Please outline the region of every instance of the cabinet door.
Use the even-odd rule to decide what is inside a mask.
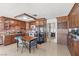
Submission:
[[[37,19],[36,24],[36,26],[39,26],[39,21]]]
[[[69,27],[72,28],[76,27],[77,26],[76,23],[76,16],[74,15],[70,16],[69,17]]]
[[[22,28],[21,26],[22,29],[26,29],[26,23],[24,22],[20,23],[22,24]]]
[[[9,27],[10,23],[9,19],[5,21],[4,24],[4,28],[5,30],[9,30],[10,29],[10,25]]]
[[[4,45],[7,45],[12,43],[11,36],[6,36],[4,41]]]
[[[79,16],[75,15],[71,15],[73,16],[69,16],[69,27],[72,28],[79,27]]]
[[[75,16],[77,17],[77,27],[79,27],[79,16]]]
[[[76,26],[75,21],[75,16],[72,16],[72,27],[74,28]]]
[[[77,15],[73,18],[75,18],[75,24],[76,26],[74,27],[78,27],[78,16]]]
[[[43,20],[40,20],[40,24],[38,25],[43,25],[44,24]]]
[[[29,30],[29,23],[26,23],[26,30]]]
[[[17,41],[13,38],[17,37],[14,35],[13,35],[11,37],[11,42],[14,43]]]
[[[70,15],[69,18],[69,27],[72,28],[72,19]]]

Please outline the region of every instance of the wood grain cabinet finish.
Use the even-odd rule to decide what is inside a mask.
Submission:
[[[2,23],[6,25],[2,27],[5,28],[2,30],[7,31],[8,31],[9,35],[8,33],[8,36],[6,31],[4,42],[4,45],[8,45],[16,42],[14,38],[16,35],[17,34],[18,36],[17,32],[18,34],[18,31],[22,33],[19,35],[23,36],[23,34],[27,33],[25,31],[32,29],[30,28],[32,24],[33,25],[38,26],[42,26],[46,25],[47,21],[45,18],[41,18],[34,21],[29,22],[21,21],[17,19],[6,17],[2,16],[4,17],[0,17],[0,20],[4,20],[3,21]],[[13,30],[11,31],[10,32],[9,34],[9,29],[10,30]],[[38,21],[38,24],[35,22]],[[1,28],[1,27],[0,26],[0,28]],[[11,34],[12,34],[12,35],[11,36]]]
[[[79,26],[79,16],[77,15],[73,15],[69,16],[69,27],[72,28],[78,28]]]
[[[10,36],[5,36],[4,45],[12,44],[12,37]]]
[[[19,32],[20,30],[22,32],[21,35],[25,33],[26,27],[26,22],[15,19],[7,17],[2,16],[1,18],[0,16],[0,20],[2,24],[0,25],[4,24],[2,25],[4,26],[0,27],[1,29],[2,27],[3,31],[6,31],[4,37],[5,35],[4,44],[4,45],[8,45],[14,43],[15,43],[14,37],[16,36],[17,32],[17,27]],[[8,35],[7,36],[7,34],[8,34]],[[11,34],[12,34],[12,35],[11,36]]]
[[[79,3],[75,3],[71,11],[68,16],[69,24],[69,28],[77,28],[75,27],[79,28]]]
[[[79,56],[79,41],[75,41],[74,38],[68,38],[67,41],[67,45],[70,52],[72,56]]]
[[[26,23],[26,30],[27,32],[30,28],[30,25],[27,21]]]
[[[26,34],[16,34],[14,35],[9,35],[5,36],[4,45],[8,45],[12,44],[16,42],[15,38],[17,35],[24,36]]]

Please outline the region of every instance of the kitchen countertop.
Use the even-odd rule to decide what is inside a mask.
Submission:
[[[79,36],[71,33],[69,34],[69,38],[70,38],[75,41],[79,41]]]

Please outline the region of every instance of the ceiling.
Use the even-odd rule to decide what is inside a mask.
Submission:
[[[20,14],[25,13],[32,15],[36,15],[34,14],[39,15],[36,17],[44,17],[48,19],[50,19],[60,16],[64,16],[68,15],[74,4],[75,3],[0,3],[0,16],[14,17],[15,16]]]

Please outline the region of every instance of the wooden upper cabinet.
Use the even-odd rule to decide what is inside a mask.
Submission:
[[[76,18],[76,22],[78,28],[79,26],[79,16],[77,14]]]
[[[44,23],[43,20],[39,21],[40,26],[41,25],[45,24]]]
[[[75,20],[73,15],[71,19],[72,28],[76,27],[75,26]]]
[[[26,22],[21,22],[21,29],[26,29]]]
[[[72,28],[77,28],[78,27],[79,29],[79,3],[75,3],[73,7],[68,16],[69,16],[69,27]]]
[[[74,16],[69,16],[69,26],[70,28],[74,28],[76,26],[75,21],[75,20]]]
[[[1,16],[0,18],[0,31],[3,31],[4,29],[4,20]]]
[[[33,21],[29,23],[32,25],[35,25],[35,21]]]
[[[36,26],[39,26],[39,22],[40,21],[36,20]]]
[[[36,20],[36,24],[37,26],[42,25],[40,26],[46,25],[47,22],[46,19],[42,19],[44,18]]]
[[[69,16],[69,27],[71,28],[75,28],[79,27],[79,16],[77,15],[73,15]]]
[[[72,25],[71,22],[71,17],[70,15],[68,19],[69,23],[68,21],[69,25],[69,27],[70,29]]]
[[[26,22],[26,30],[29,30],[29,24],[30,23]]]
[[[78,19],[78,16],[76,16],[78,15],[74,16],[75,24],[76,27],[79,27],[78,24],[79,26],[78,21],[79,23]]]
[[[69,28],[68,27],[68,16],[63,16],[61,17],[57,17],[57,27],[63,29]]]
[[[15,19],[6,17],[2,16],[4,17],[0,17],[0,23],[1,21],[0,26],[1,24],[0,28],[3,28],[0,30],[4,29],[2,30],[11,30],[9,29],[13,30],[11,29],[15,30],[18,29],[19,30],[24,29],[25,31],[26,27],[26,22],[18,20],[19,19]]]

